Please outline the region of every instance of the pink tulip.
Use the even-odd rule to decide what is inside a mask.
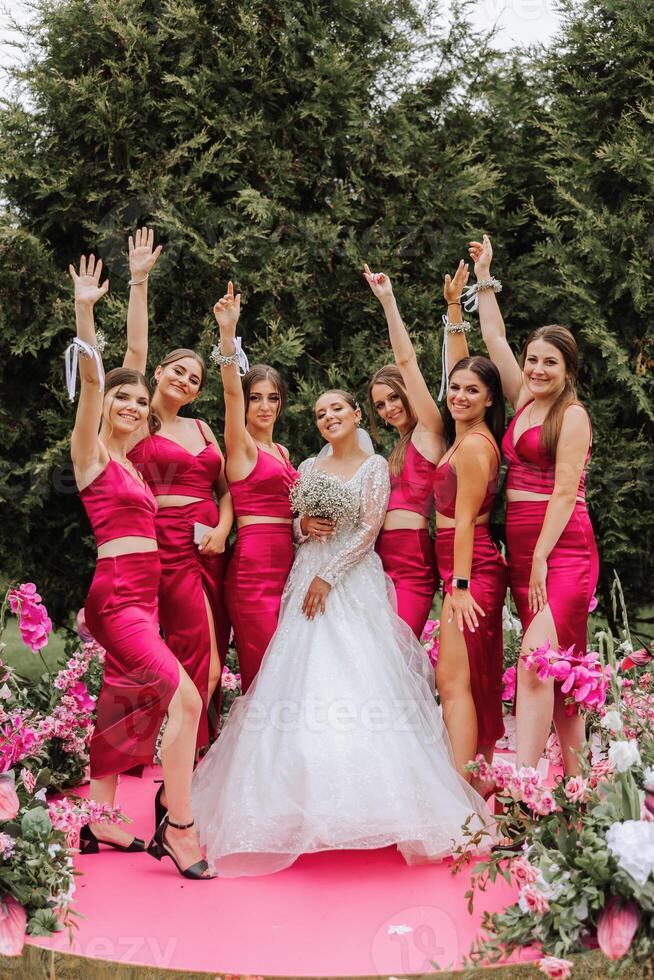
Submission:
[[[640,911],[634,902],[625,900],[615,895],[611,895],[605,907],[600,914],[598,921],[597,935],[600,948],[609,959],[616,960],[621,958],[629,950],[634,936],[640,926]]]
[[[19,810],[19,800],[16,793],[13,772],[0,773],[0,821],[14,820]]]
[[[25,910],[10,894],[0,897],[0,954],[7,956],[17,956],[21,954],[24,945],[27,917]]]

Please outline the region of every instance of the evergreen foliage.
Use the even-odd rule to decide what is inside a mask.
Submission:
[[[267,360],[281,367],[288,379],[292,398],[279,433],[297,461],[317,448],[311,408],[320,388],[337,384],[355,391],[363,405],[368,377],[390,357],[383,316],[360,276],[363,260],[388,272],[433,388],[438,386],[442,276],[464,255],[467,241],[482,230],[492,233],[508,325],[517,347],[530,327],[552,320],[570,324],[581,342],[582,396],[593,416],[596,452],[588,486],[607,582],[616,566],[633,602],[651,602],[651,509],[652,359],[650,268],[654,243],[651,126],[654,103],[651,53],[654,13],[645,0],[571,1],[561,38],[547,55],[492,56],[466,24],[465,7],[446,30],[435,7],[410,0],[251,0],[35,0],[40,14],[30,33],[30,55],[19,78],[21,99],[7,94],[0,110],[0,177],[6,208],[0,222],[0,477],[2,570],[15,576],[36,575],[59,621],[82,603],[92,570],[93,545],[74,487],[67,453],[73,409],[62,390],[62,355],[73,330],[72,294],[64,269],[84,250],[96,249],[108,268],[112,289],[97,318],[109,341],[105,361],[114,366],[122,355],[127,298],[126,235],[139,221],[153,224],[166,249],[151,280],[151,365],[171,346],[211,347],[211,307],[230,277],[244,294],[242,332],[250,360]],[[196,410],[221,432],[222,410],[219,381],[215,373]]]

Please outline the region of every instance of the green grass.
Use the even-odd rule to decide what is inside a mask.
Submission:
[[[45,671],[44,665],[38,653],[34,653],[22,642],[16,620],[10,617],[7,622],[2,641],[6,646],[0,655],[0,659],[30,680],[37,680]],[[63,633],[51,633],[48,642],[41,652],[49,670],[55,673],[65,660],[65,653],[64,649],[65,637]]]

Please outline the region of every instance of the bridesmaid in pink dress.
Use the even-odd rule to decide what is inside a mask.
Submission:
[[[492,249],[489,237],[469,244],[477,278],[484,283],[478,294],[480,323],[489,354],[499,369],[505,394],[516,411],[502,444],[508,464],[506,526],[511,589],[523,627],[522,654],[548,643],[554,648],[586,650],[588,608],[597,583],[599,565],[595,540],[585,502],[585,470],[590,455],[591,427],[587,413],[577,399],[575,385],[578,367],[578,351],[573,335],[564,327],[555,324],[537,329],[525,340],[520,365],[507,342],[505,328],[490,277]],[[553,720],[557,730],[567,775],[577,773],[585,734],[583,715],[565,713],[565,697],[554,680],[543,682],[520,662],[518,667],[516,712],[517,764],[535,767],[543,752]]]
[[[443,420],[421,372],[412,343],[400,315],[389,278],[382,273],[372,274],[366,264],[364,276],[385,312],[396,364],[383,366],[371,379],[368,390],[373,436],[379,437],[373,416],[377,413],[384,423],[398,430],[399,438],[389,458],[391,493],[384,525],[377,540],[376,549],[396,590],[398,615],[409,625],[419,640],[429,615],[438,583],[438,575],[434,548],[429,532],[429,521],[433,511],[433,482],[437,464],[445,451]],[[453,279],[446,275],[444,289],[449,324],[455,327],[462,323],[460,295],[468,279],[467,266],[461,261]],[[447,331],[449,363],[455,363],[468,353],[465,331]]]
[[[164,715],[169,717],[160,748],[170,812],[147,850],[156,857],[170,856],[183,876],[195,879],[210,877],[197,841],[191,809],[190,791],[197,727],[202,705],[197,690],[160,635],[156,609],[160,567],[155,528],[156,500],[127,457],[127,446],[136,429],[149,422],[150,390],[143,375],[132,369],[117,368],[104,378],[95,334],[93,305],[107,292],[108,282],[100,286],[102,264],[93,257],[81,258],[79,276],[71,265],[70,271],[75,287],[77,337],[72,346],[80,355],[81,392],[71,442],[71,454],[80,495],[97,539],[98,555],[94,577],[85,606],[85,617],[92,634],[106,650],[103,683],[98,701],[96,724],[90,747],[91,796],[96,802],[114,804],[119,773],[138,773],[151,762]],[[86,854],[97,853],[101,843],[126,852],[143,851],[146,844],[118,826],[89,825],[80,832],[80,850]]]
[[[276,629],[282,593],[294,559],[291,507],[288,492],[298,476],[284,448],[273,441],[274,425],[285,404],[285,390],[279,373],[268,365],[254,365],[241,380],[237,364],[235,333],[240,313],[240,294],[235,296],[231,281],[225,296],[215,304],[214,311],[220,332],[221,373],[226,407],[225,440],[227,459],[227,478],[238,528],[236,545],[230,561],[225,582],[225,598],[233,628],[241,676],[242,690],[246,692],[256,675],[267,647]]]
[[[162,571],[159,595],[159,618],[165,639],[195,684],[204,702],[197,737],[198,750],[206,746],[216,734],[219,717],[221,675],[229,640],[230,626],[222,595],[226,561],[225,549],[233,518],[219,444],[206,422],[182,417],[178,412],[197,398],[206,380],[205,361],[191,349],[179,348],[165,356],[154,372],[155,391],[151,409],[161,423],[157,433],[138,433],[142,437],[130,450],[129,457],[154,492],[158,505],[156,524]],[[123,364],[145,372],[148,346],[148,275],[161,250],[153,250],[153,230],[139,229],[129,247],[131,287],[128,315],[128,348]],[[157,823],[164,811],[157,809]],[[196,535],[198,525],[203,531]]]

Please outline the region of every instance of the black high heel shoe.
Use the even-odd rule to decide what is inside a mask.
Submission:
[[[120,851],[128,853],[144,852],[146,849],[145,841],[139,838],[135,837],[129,845],[122,845],[116,842],[96,837],[88,824],[80,828],[79,845],[81,854],[87,854],[98,853],[100,844],[108,846]]]
[[[166,815],[167,815],[168,809],[161,801],[161,797],[165,787],[163,781],[162,781],[156,794],[154,802],[155,822],[155,829],[160,825]]]
[[[194,821],[183,825],[172,822],[167,814],[158,826],[152,839],[147,849],[148,854],[160,861],[165,856],[170,857],[180,874],[186,878],[194,880],[211,880],[215,875],[205,875],[204,872],[208,870],[208,863],[203,859],[184,869],[180,865],[175,854],[165,840],[165,831],[168,826],[182,830],[188,829],[194,825]]]

